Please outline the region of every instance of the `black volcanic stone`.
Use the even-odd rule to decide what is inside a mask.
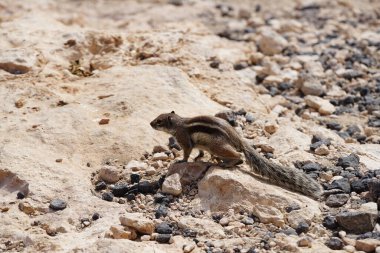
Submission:
[[[326,124],[326,126],[328,129],[340,131],[343,127],[338,123],[334,122],[330,122]]]
[[[371,199],[376,202],[376,200],[380,199],[380,180],[378,179],[373,179],[368,182],[369,194]]]
[[[131,193],[127,193],[124,197],[129,201],[135,200],[136,198],[135,194]]]
[[[24,193],[20,192],[17,192],[17,199],[24,199],[25,197]]]
[[[106,201],[112,202],[114,197],[112,193],[108,192],[104,192],[102,195],[102,199]]]
[[[96,212],[96,214],[95,212],[92,216],[92,220],[98,220],[100,218],[100,214]]]
[[[164,205],[160,205],[157,209],[155,213],[156,220],[157,219],[159,219],[161,217],[166,217],[168,213],[168,208]]]
[[[51,201],[49,207],[50,208],[54,210],[62,210],[66,208],[67,207],[67,203],[64,201],[60,199],[55,199]]]
[[[112,194],[116,197],[121,197],[125,195],[129,190],[128,184],[126,183],[119,183],[115,185],[112,189]]]
[[[154,188],[156,188],[154,184],[154,183],[147,181],[140,181],[138,185],[138,192],[142,193],[143,194],[155,193],[157,189]]]
[[[359,162],[360,160],[358,156],[355,154],[353,153],[348,156],[339,158],[337,164],[337,166],[340,166],[344,168],[351,167],[355,168],[359,166]]]
[[[342,249],[344,245],[342,240],[340,238],[336,237],[334,237],[330,238],[326,243],[326,247],[327,246],[332,249],[334,250],[338,250]]]
[[[380,127],[380,119],[374,118],[370,118],[368,121],[368,126],[373,127]]]
[[[141,178],[139,174],[133,173],[130,175],[130,178],[131,184],[139,183],[139,182]]]
[[[173,230],[172,225],[166,222],[163,222],[159,224],[156,227],[156,232],[160,234],[172,234],[173,232]]]
[[[160,243],[169,243],[171,236],[171,234],[157,234],[156,239],[157,242]]]
[[[335,207],[340,207],[347,203],[347,202],[349,198],[349,194],[335,194],[331,195],[327,198],[326,203],[327,206],[337,208]]]
[[[103,181],[98,182],[95,186],[95,190],[98,191],[103,190],[107,188],[107,184]]]
[[[345,140],[346,139],[350,137],[348,133],[344,131],[340,132],[337,132],[337,133],[341,138]]]
[[[376,223],[377,216],[377,212],[376,214],[368,212],[358,211],[343,211],[336,216],[337,221],[340,226],[344,228],[345,231],[350,232],[356,234],[360,234],[372,231]]]
[[[291,228],[287,228],[287,229],[280,230],[280,232],[285,234],[286,235],[297,235],[297,233],[295,229]]]
[[[186,237],[190,237],[195,238],[197,235],[197,231],[193,230],[189,228],[185,228],[183,231],[183,236]]]
[[[344,192],[346,193],[350,193],[351,191],[351,187],[348,179],[347,178],[343,178],[341,179],[335,180],[328,186],[328,190],[333,189],[340,189]]]
[[[292,203],[292,204],[286,207],[285,210],[288,214],[289,213],[295,210],[298,210],[302,208],[296,203]]]
[[[356,176],[355,175],[355,174],[352,173],[348,171],[343,171],[340,173],[340,177],[341,176],[345,178],[350,179]]]
[[[356,125],[351,125],[347,127],[346,132],[351,136],[353,136],[355,133],[360,132],[360,128]]]
[[[301,221],[297,226],[295,230],[296,230],[297,234],[305,233],[309,230],[309,226],[305,221]]]
[[[336,229],[338,226],[338,224],[335,217],[333,216],[327,216],[323,219],[323,223],[322,221],[323,226],[329,229]]]
[[[351,182],[351,187],[352,191],[356,192],[357,193],[361,193],[369,190],[369,188],[368,184],[371,179],[367,178],[365,178],[361,179],[355,180]]]
[[[235,69],[233,70],[241,70],[247,68],[248,66],[247,62],[240,62],[235,64],[234,64],[233,68]]]
[[[318,163],[307,163],[309,164],[305,164],[302,168],[303,171],[307,173],[314,172],[314,171],[318,171],[322,168],[321,167]]]

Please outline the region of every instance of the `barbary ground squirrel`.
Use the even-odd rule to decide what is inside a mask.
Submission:
[[[217,117],[209,116],[200,116],[189,118],[183,118],[173,112],[160,115],[149,124],[155,129],[171,134],[177,141],[183,150],[184,154],[183,162],[187,161],[194,147],[200,150],[199,156],[203,156],[203,150],[219,158],[224,162],[220,164],[223,167],[232,167],[242,163],[241,154],[238,152],[243,152],[251,168],[258,174],[271,183],[296,192],[302,193],[315,199],[318,199],[322,193],[320,185],[303,172],[291,167],[286,167],[278,165],[264,158],[240,136],[234,128],[225,120]]]

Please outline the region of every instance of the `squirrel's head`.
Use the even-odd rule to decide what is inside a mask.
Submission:
[[[156,130],[163,131],[172,134],[178,122],[181,118],[181,117],[174,113],[176,112],[172,111],[171,113],[167,113],[163,114],[160,115],[151,122],[150,125]]]

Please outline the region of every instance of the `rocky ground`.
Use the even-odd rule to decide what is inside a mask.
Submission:
[[[146,1],[51,1],[47,0],[19,1],[4,0],[0,4],[0,93],[2,104],[0,108],[0,252],[304,252],[380,252],[380,145],[380,1],[307,1],[197,1],[166,0]],[[182,155],[179,146],[164,133],[155,132],[148,123],[159,114],[172,111],[184,116],[219,113],[266,158],[283,165],[295,167],[317,180],[325,190],[324,198],[317,201],[269,184],[255,177],[246,164],[227,170],[218,167],[209,155],[195,162],[175,163]]]

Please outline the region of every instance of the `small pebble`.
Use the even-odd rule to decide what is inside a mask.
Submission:
[[[51,201],[49,207],[54,210],[61,210],[65,209],[67,205],[66,202],[60,199],[55,199]]]

